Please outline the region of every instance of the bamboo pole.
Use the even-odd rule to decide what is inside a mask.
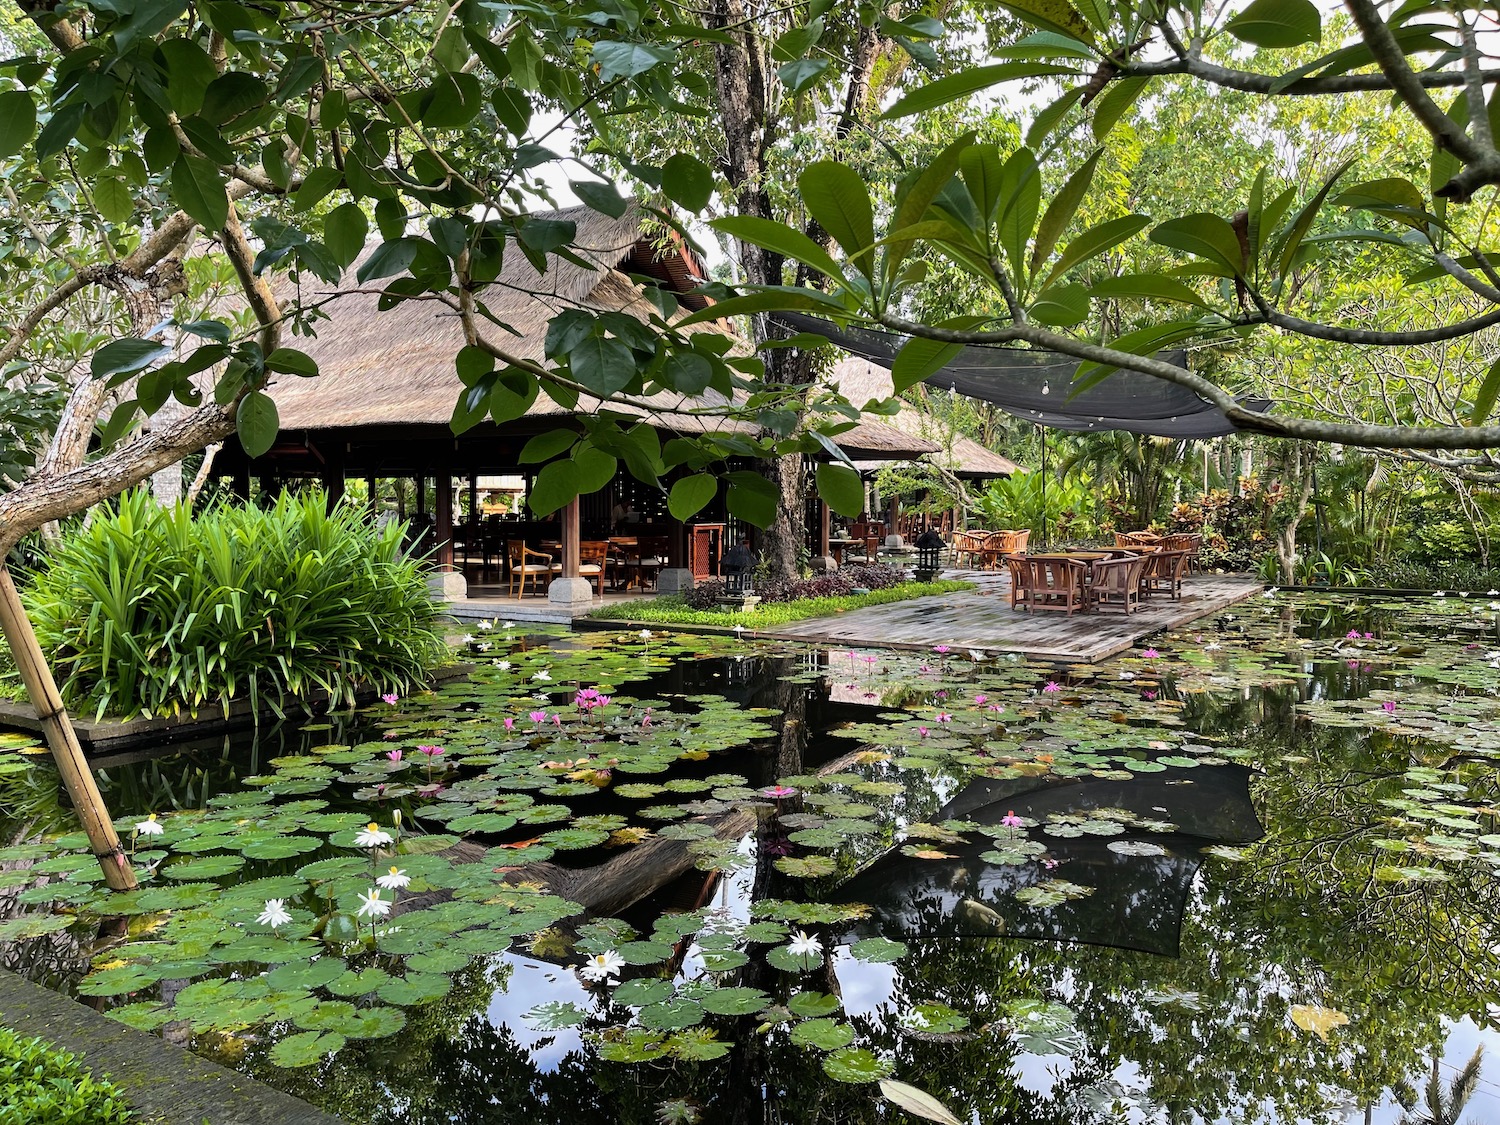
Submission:
[[[59,691],[7,567],[0,562],[0,627],[10,648],[75,811],[83,827],[109,887],[114,890],[134,890],[138,884],[62,702]]]

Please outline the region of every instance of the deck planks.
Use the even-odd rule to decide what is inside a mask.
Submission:
[[[1070,617],[1057,612],[1033,613],[1010,609],[1006,577],[985,572],[962,572],[943,575],[975,581],[977,590],[938,595],[791,623],[757,635],[840,645],[918,650],[943,645],[1089,662],[1101,660],[1131,648],[1140,639],[1214,613],[1261,592],[1264,584],[1250,579],[1213,575],[1186,578],[1180,602],[1158,595],[1143,602],[1141,610],[1131,615],[1080,613]]]

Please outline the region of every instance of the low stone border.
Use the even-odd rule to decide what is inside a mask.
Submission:
[[[102,1016],[84,1005],[0,969],[0,1022],[79,1056],[97,1078],[107,1075],[142,1117],[144,1125],[349,1125],[343,1118],[334,1117],[298,1099],[151,1035]]]

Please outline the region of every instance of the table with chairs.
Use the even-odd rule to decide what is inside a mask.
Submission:
[[[1002,531],[986,532],[958,532],[954,546],[958,560],[983,569],[1004,565],[1010,577],[1010,602],[1012,609],[1030,612],[1061,612],[1067,615],[1083,612],[1131,614],[1138,611],[1148,598],[1164,595],[1174,601],[1181,599],[1184,579],[1194,564],[1203,537],[1196,534],[1157,535],[1143,532],[1116,533],[1113,548],[1027,552],[1027,532]]]

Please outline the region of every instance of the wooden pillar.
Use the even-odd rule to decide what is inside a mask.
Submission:
[[[113,890],[134,890],[137,886],[136,878],[64,707],[58,689],[14,585],[7,566],[0,564],[0,623],[70,799],[104,875],[106,883]]]
[[[367,501],[371,516],[378,514],[379,508],[379,479],[373,475],[368,475],[366,479],[367,489]]]
[[[831,516],[828,504],[820,498],[819,505],[818,556],[827,558],[830,554],[830,532]]]
[[[471,472],[468,479],[468,490],[467,521],[473,526],[477,526],[479,519],[479,511],[477,473]]]
[[[581,499],[575,496],[562,510],[562,578],[581,578],[580,523]]]
[[[435,511],[436,563],[440,571],[453,571],[453,479],[450,473],[443,471],[435,475],[436,492]]]
[[[250,496],[250,482],[249,467],[247,462],[242,461],[233,471],[231,488],[234,496],[243,503],[248,503]]]
[[[416,514],[420,517],[426,515],[425,480],[425,475],[419,474],[414,477],[416,508]]]
[[[328,452],[323,466],[322,481],[326,497],[328,509],[331,513],[345,495],[345,443],[338,442]]]
[[[899,534],[899,527],[898,523],[900,511],[900,504],[898,496],[893,494],[889,499],[888,508],[888,523],[887,534]]]

